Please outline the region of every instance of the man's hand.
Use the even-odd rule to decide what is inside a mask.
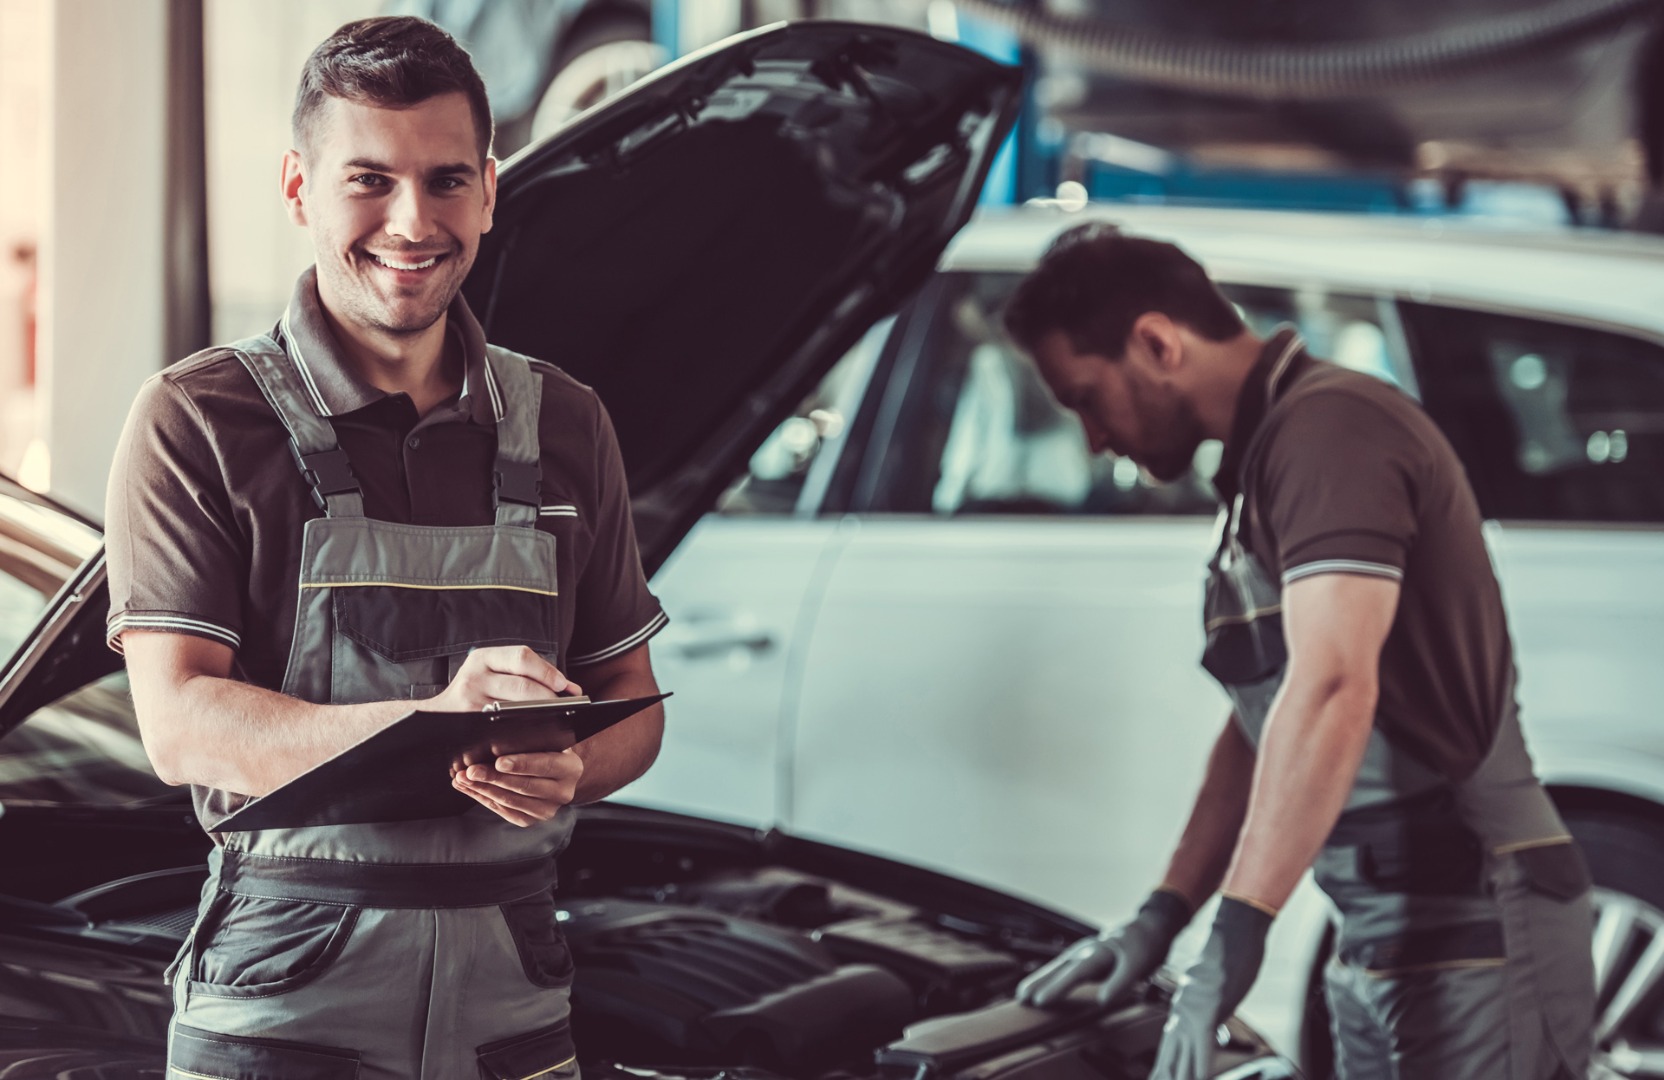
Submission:
[[[453,785],[508,821],[522,827],[549,820],[563,807],[573,802],[584,770],[583,759],[571,749],[553,752],[517,752],[497,758],[493,765],[473,764],[453,777]]]
[[[523,827],[552,819],[561,808],[573,802],[584,770],[583,759],[569,749],[554,751],[516,751],[497,757],[491,764],[474,763],[453,775],[453,785],[510,823]],[[478,712],[493,701],[529,701],[582,693],[582,689],[529,647],[503,646],[473,650],[446,689],[423,704],[432,711]]]
[[[1164,961],[1174,939],[1193,915],[1189,903],[1176,892],[1163,889],[1152,893],[1133,920],[1116,929],[1080,941],[1019,984],[1016,997],[1023,1004],[1045,1009],[1062,1003],[1076,986],[1102,980],[1097,992],[1099,1004],[1109,1004],[1156,971]]]
[[[1186,972],[1172,1001],[1151,1080],[1202,1080],[1211,1074],[1218,1026],[1233,1013],[1254,983],[1263,960],[1265,940],[1272,918],[1266,911],[1226,895],[1221,901],[1210,936],[1199,958]]]
[[[477,712],[493,701],[524,701],[545,699],[564,694],[582,694],[581,688],[533,650],[524,646],[500,646],[473,650],[468,656],[446,689],[423,704],[431,711]]]

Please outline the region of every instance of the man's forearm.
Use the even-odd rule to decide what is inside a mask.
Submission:
[[[1292,675],[1273,705],[1262,741],[1245,823],[1225,884],[1225,891],[1273,912],[1281,908],[1318,853],[1346,803],[1371,734],[1377,691],[1373,679],[1334,679],[1314,684]]]
[[[259,797],[375,733],[411,710],[412,702],[393,701],[348,705],[318,705],[228,678],[199,675],[182,680],[163,700],[141,702],[140,716],[167,714],[166,723],[141,725],[152,760],[166,782],[197,784]]]
[[[1163,887],[1180,893],[1195,910],[1218,888],[1225,875],[1247,812],[1256,754],[1233,716],[1229,719],[1211,751],[1204,780],[1162,883]]]
[[[577,788],[576,803],[583,804],[600,800],[644,774],[656,758],[662,737],[664,714],[663,704],[655,704],[577,745],[574,750],[583,759],[584,771]],[[611,673],[586,673],[580,680],[591,700],[611,700],[656,695],[659,691],[651,672],[631,668]]]

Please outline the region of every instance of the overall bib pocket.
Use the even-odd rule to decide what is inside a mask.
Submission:
[[[499,906],[516,947],[524,974],[533,985],[544,988],[563,988],[571,985],[574,967],[569,949],[556,919],[552,896],[546,892],[536,896],[503,904]]]
[[[343,950],[355,929],[361,909],[346,906],[224,894],[211,908],[210,922],[203,926],[192,982],[192,993],[215,997],[250,998],[273,996],[302,987],[326,971]]]
[[[576,1052],[568,1021],[564,1020],[532,1032],[482,1045],[477,1048],[481,1080],[529,1080],[533,1077],[555,1080],[570,1080],[578,1075]]]
[[[360,1059],[356,1053],[290,1041],[222,1035],[179,1024],[175,1028],[170,1044],[167,1080],[355,1080],[359,1073]]]
[[[422,589],[388,585],[333,587],[333,609],[336,632],[391,662],[399,664],[465,653],[473,648],[503,645],[525,645],[540,653],[554,655],[557,635],[555,597],[534,592],[496,588],[442,588]]]

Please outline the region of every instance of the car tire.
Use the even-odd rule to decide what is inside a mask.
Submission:
[[[1594,947],[1596,955],[1597,1019],[1595,1059],[1590,1076],[1603,1079],[1657,1074],[1653,1072],[1664,1059],[1664,819],[1620,809],[1593,807],[1564,808],[1568,829],[1583,847],[1595,884],[1596,921]],[[1628,1016],[1614,1022],[1626,1010]]]
[[[1598,1033],[1590,1080],[1608,1080],[1655,1075],[1650,1069],[1664,1062],[1664,813],[1650,807],[1613,805],[1598,799],[1563,800],[1562,810],[1568,829],[1584,849],[1596,888],[1597,1024],[1627,1011],[1610,1032]],[[1322,972],[1333,951],[1333,931],[1329,931],[1318,951],[1308,985],[1302,1024],[1301,1065],[1307,1080],[1333,1080],[1334,1053],[1330,1033],[1330,1016],[1324,996]],[[1626,1011],[1619,994],[1636,1006]]]
[[[553,77],[530,121],[530,141],[537,142],[579,113],[610,96],[668,60],[665,50],[653,41],[650,21],[645,13],[628,10],[601,11],[579,20],[563,46]]]

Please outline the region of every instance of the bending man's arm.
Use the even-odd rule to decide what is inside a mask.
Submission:
[[[1377,700],[1379,657],[1396,612],[1400,588],[1396,581],[1380,577],[1322,573],[1290,583],[1283,592],[1283,621],[1290,658],[1283,684],[1272,706],[1260,747],[1245,823],[1224,886],[1224,892],[1270,912],[1280,909],[1321,848],[1347,801],[1372,730]]]
[[[1228,867],[1247,813],[1256,755],[1233,713],[1226,722],[1210,754],[1204,779],[1185,827],[1160,887],[1181,895],[1194,913],[1219,887]]]

